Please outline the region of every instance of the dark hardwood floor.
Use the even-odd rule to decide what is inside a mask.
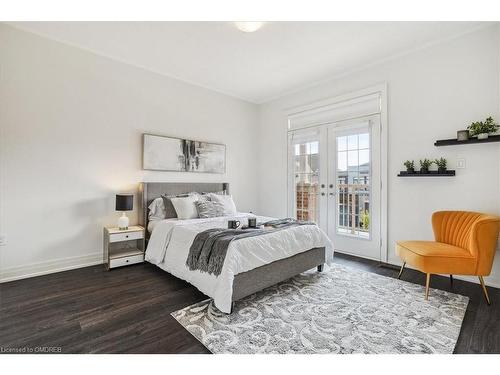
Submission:
[[[203,346],[169,315],[172,312],[206,298],[203,294],[185,282],[174,277],[148,263],[106,271],[103,266],[96,266],[0,284],[0,352],[15,348],[34,351],[59,350],[63,353],[209,353]],[[488,306],[485,302],[479,285],[457,280],[451,285],[448,277],[433,276],[431,287],[451,291],[468,296],[470,300],[455,352],[460,353],[500,353],[500,289],[489,288],[492,305]],[[384,267],[376,262],[336,253],[335,262],[391,277],[397,277],[398,270]],[[423,285],[425,281],[425,275],[407,268],[401,279]]]

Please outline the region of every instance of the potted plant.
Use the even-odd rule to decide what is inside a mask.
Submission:
[[[438,172],[441,173],[445,173],[447,169],[447,161],[446,159],[441,157],[442,158],[437,159],[436,158],[434,162],[438,167]]]
[[[421,168],[420,169],[420,173],[425,174],[429,173],[429,168],[434,162],[425,158],[425,159],[419,161],[420,163]]]
[[[495,133],[500,127],[499,125],[495,123],[491,116],[484,121],[470,123],[472,124],[467,128],[470,132],[472,136],[478,135],[477,136],[478,139],[487,139],[489,133]]]
[[[413,174],[415,172],[414,167],[414,161],[412,161],[408,160],[404,162],[404,167],[405,165],[408,174]]]

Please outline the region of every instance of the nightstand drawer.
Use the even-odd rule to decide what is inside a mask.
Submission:
[[[115,242],[119,242],[131,240],[142,239],[143,237],[143,232],[141,231],[137,231],[133,232],[115,233],[109,235],[109,242],[111,243]]]
[[[112,268],[124,266],[137,263],[142,263],[144,260],[144,256],[145,255],[141,254],[140,255],[136,255],[132,256],[113,259],[110,259],[109,268]]]

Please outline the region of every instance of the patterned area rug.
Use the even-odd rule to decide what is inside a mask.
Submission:
[[[174,312],[172,316],[213,353],[432,353],[452,353],[456,344],[468,302],[468,297],[431,288],[428,302],[424,300],[424,287],[403,281],[334,264],[322,273],[310,271],[257,293],[237,302],[231,315],[224,314],[214,307],[212,300],[207,300]]]

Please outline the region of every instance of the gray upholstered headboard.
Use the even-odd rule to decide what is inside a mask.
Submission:
[[[155,182],[144,182],[140,184],[139,191],[139,197],[138,201],[139,205],[139,224],[147,228],[148,221],[148,207],[154,199],[158,198],[162,195],[177,195],[192,192],[215,192],[224,191],[229,195],[229,183],[177,183]],[[146,228],[146,234],[148,232]]]

